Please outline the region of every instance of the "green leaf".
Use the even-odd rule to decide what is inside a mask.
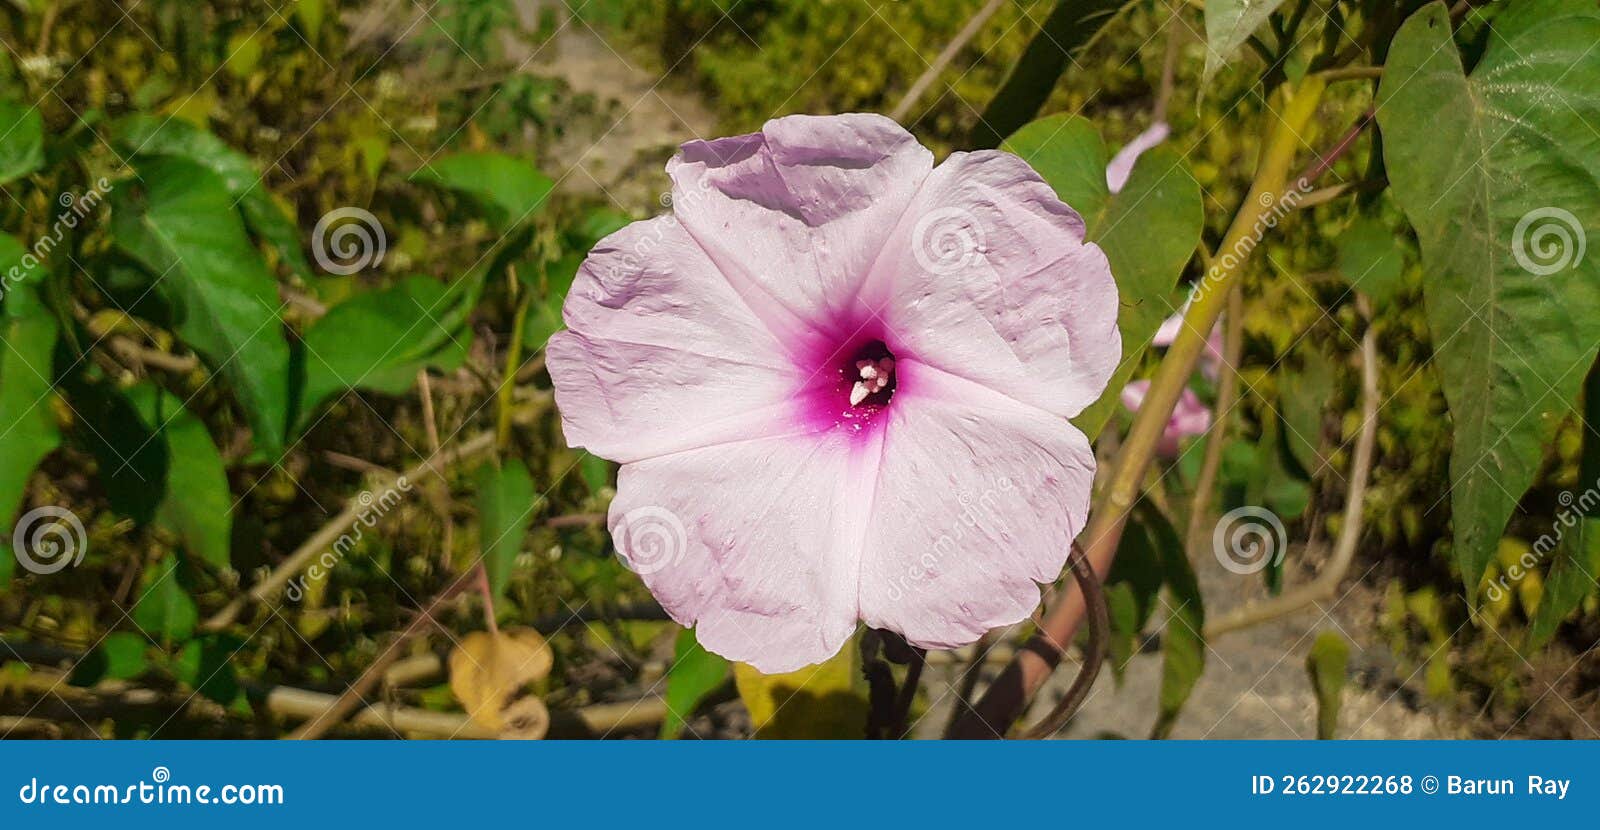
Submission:
[[[13,553],[9,547],[16,514],[23,502],[25,489],[37,465],[60,445],[60,436],[51,404],[53,395],[53,353],[59,330],[53,315],[40,301],[33,286],[19,284],[6,294],[4,310],[0,317],[0,547],[6,561],[12,561]]]
[[[62,390],[78,416],[71,435],[74,445],[95,457],[94,481],[105,495],[112,510],[142,525],[153,522],[166,492],[167,473],[171,457],[165,442],[141,417],[131,400],[112,382],[88,373],[74,373],[63,378]]]
[[[148,188],[140,198],[129,185],[114,191],[113,236],[117,245],[160,278],[157,285],[174,309],[178,334],[227,380],[251,423],[258,447],[274,453],[282,447],[289,414],[289,352],[278,311],[280,305],[276,282],[251,244],[232,208],[232,198],[219,175],[186,159],[162,156],[139,164],[140,176]]]
[[[602,489],[610,485],[613,466],[609,461],[589,453],[585,453],[579,463],[580,475],[591,493],[597,493]]]
[[[326,6],[326,0],[297,0],[293,13],[305,32],[307,40],[312,44],[316,43],[325,16]]]
[[[139,597],[132,614],[133,619],[143,632],[163,643],[169,645],[186,641],[194,631],[198,620],[198,611],[195,604],[179,581],[177,557],[169,554],[161,560],[146,567],[139,589]]]
[[[1155,537],[1168,594],[1163,603],[1168,613],[1162,636],[1163,666],[1158,702],[1158,717],[1152,733],[1152,738],[1164,738],[1169,735],[1183,706],[1190,695],[1204,668],[1207,647],[1204,640],[1204,608],[1198,584],[1179,534],[1159,511],[1142,501],[1136,511],[1139,521],[1147,526]]]
[[[590,210],[574,229],[576,238],[580,247],[586,250],[604,238],[630,224],[633,220],[627,213],[608,207],[599,207]]]
[[[523,337],[523,348],[531,352],[543,349],[552,335],[565,327],[561,312],[561,304],[547,301],[538,301],[531,306],[524,324]]]
[[[467,321],[481,291],[485,270],[480,268],[456,284],[449,286],[428,277],[409,277],[389,287],[357,295],[334,307],[307,330],[304,339],[306,351],[306,379],[299,411],[303,421],[329,396],[347,389],[362,388],[385,394],[400,394],[411,388],[419,371],[429,368],[452,372],[465,361],[472,336]]]
[[[1113,584],[1107,583],[1105,593],[1111,630],[1108,646],[1108,653],[1115,682],[1120,687],[1124,677],[1126,666],[1137,651],[1144,624],[1139,615],[1138,600],[1132,587],[1125,583]]]
[[[1418,233],[1425,269],[1425,302],[1444,394],[1456,427],[1450,465],[1452,512],[1457,563],[1472,597],[1513,510],[1541,467],[1543,443],[1572,407],[1600,336],[1600,245],[1586,245],[1600,239],[1600,136],[1591,125],[1600,123],[1600,51],[1600,8],[1579,0],[1532,0],[1502,6],[1484,54],[1469,77],[1464,74],[1446,5],[1434,2],[1408,19],[1394,38],[1379,93],[1378,110],[1392,192]]]
[[[433,160],[414,174],[413,180],[430,183],[465,194],[480,207],[493,225],[504,233],[521,224],[545,205],[554,186],[554,182],[525,161],[499,153],[462,153]]]
[[[1315,640],[1308,655],[1306,664],[1318,704],[1317,736],[1321,741],[1334,739],[1338,723],[1343,688],[1346,684],[1350,649],[1347,641],[1335,631],[1323,631]]]
[[[1008,139],[1001,148],[1025,158],[1053,188],[1059,197],[1083,215],[1088,229],[1087,239],[1100,245],[1108,259],[1120,293],[1119,324],[1123,345],[1121,362],[1102,397],[1073,421],[1092,441],[1119,407],[1119,392],[1139,366],[1141,354],[1147,349],[1162,321],[1174,311],[1173,297],[1178,279],[1198,245],[1203,227],[1203,206],[1199,189],[1178,152],[1160,146],[1140,155],[1123,190],[1111,195],[1104,176],[1110,156],[1091,123],[1077,116],[1059,115],[1033,121]]]
[[[219,176],[250,229],[274,248],[291,269],[301,276],[309,278],[310,270],[300,243],[299,231],[293,221],[272,199],[254,165],[248,157],[230,147],[216,136],[182,119],[162,119],[142,113],[121,118],[111,125],[112,142],[127,154],[148,158],[165,157],[184,159],[204,167]]]
[[[1165,580],[1164,569],[1165,554],[1160,550],[1161,545],[1173,543],[1175,537],[1165,532],[1171,529],[1144,520],[1142,514],[1136,513],[1127,525],[1105,585],[1111,624],[1110,652],[1114,677],[1120,681],[1128,660],[1135,654],[1151,615],[1159,603],[1160,592]]]
[[[698,642],[691,629],[682,629],[675,640],[673,663],[667,674],[666,708],[667,714],[658,736],[663,739],[677,739],[682,731],[686,720],[709,694],[723,685],[729,677],[730,665],[727,660],[704,649]]]
[[[186,409],[177,397],[152,384],[143,384],[128,390],[126,394],[144,425],[156,438],[167,453],[166,478],[154,519],[156,523],[178,536],[186,552],[224,570],[231,567],[230,556],[233,502],[224,463],[204,423]]]
[[[480,549],[494,597],[502,597],[509,582],[515,560],[535,514],[538,496],[530,473],[521,460],[504,459],[500,466],[491,461],[480,467],[476,475],[480,528]]]
[[[1216,72],[1233,59],[1239,50],[1256,30],[1262,26],[1285,0],[1210,0],[1203,6],[1207,45],[1206,60],[1202,78],[1203,85],[1209,82]]]
[[[1544,580],[1544,588],[1529,628],[1524,652],[1531,653],[1548,643],[1560,625],[1595,590],[1600,573],[1600,511],[1600,431],[1600,361],[1590,368],[1585,385],[1584,396],[1583,441],[1579,480],[1580,493],[1575,496],[1568,494],[1558,516],[1551,522],[1551,530],[1533,541],[1532,552],[1540,559],[1553,556]]]
[[[149,644],[143,635],[132,632],[115,632],[106,636],[97,650],[106,657],[106,678],[123,680],[132,679],[143,673],[147,667],[145,652]]]
[[[1527,635],[1527,644],[1522,651],[1531,653],[1550,642],[1560,625],[1596,590],[1596,579],[1600,574],[1600,519],[1579,516],[1571,529],[1564,530],[1553,544],[1543,541],[1552,537],[1547,534],[1534,542],[1533,552],[1541,556],[1554,555],[1545,579],[1543,589]]]
[[[1401,288],[1404,263],[1404,254],[1397,235],[1378,219],[1369,217],[1359,217],[1337,239],[1337,268],[1349,285],[1370,297],[1378,309],[1385,309],[1394,302]]]
[[[73,686],[90,687],[104,680],[130,680],[144,673],[149,666],[145,655],[150,642],[143,635],[132,632],[114,632],[105,636],[100,643],[73,667],[69,681]]]
[[[542,270],[540,284],[534,287],[540,292],[540,298],[530,308],[524,327],[524,348],[530,351],[536,351],[544,348],[550,336],[564,328],[563,309],[564,301],[583,261],[583,255],[571,254],[547,265]]]
[[[1097,34],[1124,0],[1059,0],[984,111],[973,131],[971,146],[974,150],[998,147],[1004,138],[1035,118],[1055,87],[1069,60],[1072,51],[1082,46]]]
[[[1280,375],[1279,409],[1284,427],[1283,436],[1293,458],[1308,478],[1314,478],[1323,472],[1328,460],[1322,439],[1324,428],[1324,411],[1334,393],[1336,377],[1334,364],[1317,348],[1303,348],[1303,363],[1300,368]]]
[[[0,184],[4,184],[35,172],[43,166],[43,122],[38,108],[8,101],[0,101]]]
[[[231,659],[243,645],[238,639],[228,634],[212,634],[186,643],[170,667],[177,679],[208,699],[224,704],[236,704],[235,710],[248,714],[248,708],[237,706],[242,691]]]

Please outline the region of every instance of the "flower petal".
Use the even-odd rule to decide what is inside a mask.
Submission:
[[[906,395],[897,394],[887,431],[861,568],[860,615],[868,625],[898,631],[916,646],[949,649],[970,643],[986,631],[1025,619],[1040,601],[1039,583],[1055,581],[1087,516],[1095,462],[1086,438],[1071,424],[970,382],[922,364],[904,364]]]
[[[928,177],[865,284],[859,299],[883,318],[899,341],[889,348],[1058,415],[1072,417],[1098,398],[1116,367],[1122,349],[1116,324],[1118,296],[1106,257],[1096,245],[1084,242],[1084,223],[1023,160],[1007,152],[954,153]]]
[[[1158,121],[1137,136],[1114,156],[1108,165],[1106,172],[1107,188],[1114,194],[1119,193],[1127,183],[1136,162],[1142,154],[1158,145],[1168,137],[1170,130],[1168,123]]]
[[[584,262],[567,297],[563,315],[569,330],[555,334],[546,346],[547,361],[569,446],[583,447],[609,459],[624,462],[721,441],[762,435],[776,419],[760,415],[786,407],[797,384],[793,365],[771,335],[672,216],[632,224],[601,241]]]
[[[623,466],[619,475],[618,494],[610,509],[609,525],[620,556],[636,571],[672,618],[695,629],[698,640],[710,651],[773,674],[823,661],[837,652],[855,630],[859,562],[864,522],[880,448],[847,441],[836,435],[762,439],[678,453]]]
[[[759,134],[685,143],[666,168],[673,181],[673,210],[742,296],[750,299],[772,328],[782,336],[802,336],[819,328],[830,338],[847,305],[932,165],[932,155],[894,121],[875,114],[847,114],[823,117],[798,115],[768,121]]]

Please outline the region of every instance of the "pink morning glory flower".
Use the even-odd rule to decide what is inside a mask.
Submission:
[[[1223,352],[1224,347],[1222,323],[1220,318],[1209,335],[1200,358],[1200,369],[1209,380],[1216,382],[1224,359]],[[1184,324],[1184,315],[1188,310],[1189,300],[1178,311],[1163,321],[1152,341],[1154,346],[1163,348],[1168,347],[1173,343]]]
[[[1109,191],[1114,194],[1119,193],[1123,189],[1131,175],[1135,163],[1142,154],[1166,140],[1170,133],[1170,126],[1163,121],[1157,121],[1127,144],[1112,158],[1107,167],[1106,176]]]
[[[1204,434],[1210,427],[1212,414],[1191,388],[1185,387],[1163,431],[1157,446],[1157,453],[1166,458],[1175,458],[1179,453],[1182,439]],[[1136,380],[1128,383],[1121,392],[1120,399],[1125,408],[1132,412],[1137,412],[1148,393],[1151,382],[1147,380]]]
[[[1104,253],[1086,240],[1083,220],[1020,158],[997,150],[953,154],[941,164],[904,129],[880,115],[848,115],[773,119],[759,133],[685,144],[667,166],[673,184],[671,213],[631,225],[601,241],[586,259],[564,305],[565,330],[550,339],[546,356],[568,443],[622,464],[608,522],[619,553],[676,621],[693,628],[705,648],[768,673],[793,670],[835,655],[860,623],[897,632],[916,646],[953,649],[990,629],[1025,619],[1040,601],[1039,584],[1055,580],[1087,515],[1095,463],[1088,441],[1068,420],[1101,394],[1120,358],[1116,291]]]

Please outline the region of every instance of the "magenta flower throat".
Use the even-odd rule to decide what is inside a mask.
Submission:
[[[565,331],[553,336],[546,352],[568,443],[622,464],[608,522],[619,553],[677,622],[694,628],[705,648],[772,673],[826,660],[848,640],[859,622],[900,633],[915,646],[950,649],[1026,617],[1039,601],[1039,584],[1055,580],[1087,515],[1094,460],[1086,438],[1067,420],[1099,397],[1118,361],[1117,294],[1104,254],[1084,238],[1084,223],[1019,157],[996,151],[954,154],[940,164],[899,125],[875,115],[777,118],[756,134],[685,144],[667,167],[673,183],[672,213],[628,226],[595,246],[564,304]]]

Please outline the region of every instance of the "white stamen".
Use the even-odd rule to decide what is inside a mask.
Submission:
[[[894,362],[892,358],[886,357],[875,361],[870,359],[857,360],[855,364],[860,379],[855,382],[850,392],[850,405],[855,406],[860,405],[866,398],[885,389],[892,379]]]

